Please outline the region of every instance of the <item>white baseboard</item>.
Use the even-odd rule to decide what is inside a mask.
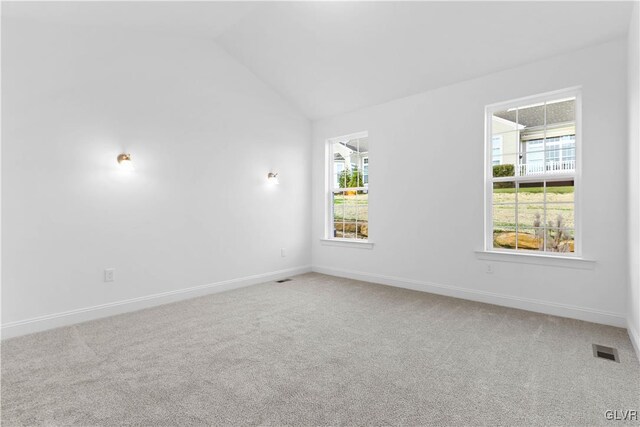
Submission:
[[[11,322],[2,325],[1,330],[2,339],[9,338],[50,329],[133,311],[208,294],[221,292],[279,279],[292,275],[301,274],[312,271],[309,265],[253,275],[182,289],[98,305]]]
[[[552,315],[619,327],[627,328],[626,316],[621,314],[533,299],[519,297],[466,288],[382,275],[313,265],[312,270],[319,273],[392,286],[459,298],[469,300],[503,306]]]
[[[628,321],[627,325],[627,329],[628,333],[636,354],[638,361],[640,361],[640,335],[638,331],[635,326],[630,322],[632,321]]]

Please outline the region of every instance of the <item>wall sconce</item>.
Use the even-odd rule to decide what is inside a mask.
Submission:
[[[274,173],[270,172],[268,175],[268,182],[271,184],[279,184],[278,177],[278,173]]]
[[[126,170],[133,170],[133,165],[131,157],[131,154],[127,154],[123,153],[117,156],[117,161],[121,168],[121,169]]]

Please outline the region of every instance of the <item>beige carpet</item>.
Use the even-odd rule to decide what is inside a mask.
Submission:
[[[605,419],[605,410],[640,409],[640,369],[625,330],[621,329],[316,274],[304,274],[287,283],[267,283],[5,341],[2,345],[2,425],[186,425],[190,424],[391,425],[622,425]],[[618,348],[621,364],[592,357],[592,342]]]

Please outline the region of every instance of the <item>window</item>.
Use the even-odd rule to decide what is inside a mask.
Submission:
[[[501,164],[502,156],[502,135],[496,135],[492,137],[492,163],[493,165],[497,165]]]
[[[577,222],[576,199],[579,164],[575,153],[580,149],[578,143],[579,93],[575,89],[487,107],[487,140],[486,183],[487,187],[486,234],[486,250],[516,251],[522,253],[552,253],[566,255],[579,254],[579,238]]]
[[[362,168],[363,174],[363,181],[365,186],[369,185],[368,184],[368,157],[364,157],[363,160],[363,164]]]
[[[330,139],[328,143],[328,180],[330,184],[327,196],[327,239],[344,239],[364,241],[368,240],[369,233],[368,226],[369,167],[368,144],[368,136],[366,132]]]

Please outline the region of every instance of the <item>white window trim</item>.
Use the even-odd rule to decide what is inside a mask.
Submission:
[[[333,189],[333,177],[334,175],[332,153],[332,143],[354,139],[365,138],[369,135],[368,130],[327,139],[325,145],[325,169],[326,173],[325,186],[325,227],[324,236],[321,240],[322,245],[351,247],[366,248],[370,249],[374,247],[370,239],[354,239],[337,238],[332,235],[333,227],[333,205],[332,201]],[[359,187],[358,189],[369,191],[368,185],[365,187]],[[368,154],[367,158],[371,157]]]
[[[595,269],[596,261],[594,260],[577,257],[573,257],[552,255],[546,255],[542,253],[528,252],[518,252],[514,250],[506,250],[496,249],[488,251],[487,250],[479,251],[475,251],[476,258],[480,260],[500,262],[508,262],[537,265],[567,268],[591,270]]]
[[[373,249],[374,243],[369,240],[360,239],[356,240],[357,239],[326,238],[321,239],[321,244],[327,246],[336,246],[357,248],[364,249]]]
[[[568,260],[587,261],[583,258],[582,243],[582,214],[581,203],[582,181],[581,177],[582,163],[582,111],[581,86],[565,89],[488,105],[485,108],[485,156],[484,160],[485,180],[485,217],[484,250],[477,253],[494,254],[509,258],[513,255],[523,260],[534,258],[548,258]],[[493,244],[492,204],[493,184],[492,145],[492,132],[490,119],[493,113],[506,109],[541,103],[546,101],[575,97],[575,157],[576,165],[574,173],[570,175],[574,177],[574,254],[547,252],[520,252],[516,250],[494,249]],[[536,175],[531,176],[531,181],[549,180],[555,178],[567,177],[566,173]],[[519,181],[523,181],[525,177],[521,177]]]

